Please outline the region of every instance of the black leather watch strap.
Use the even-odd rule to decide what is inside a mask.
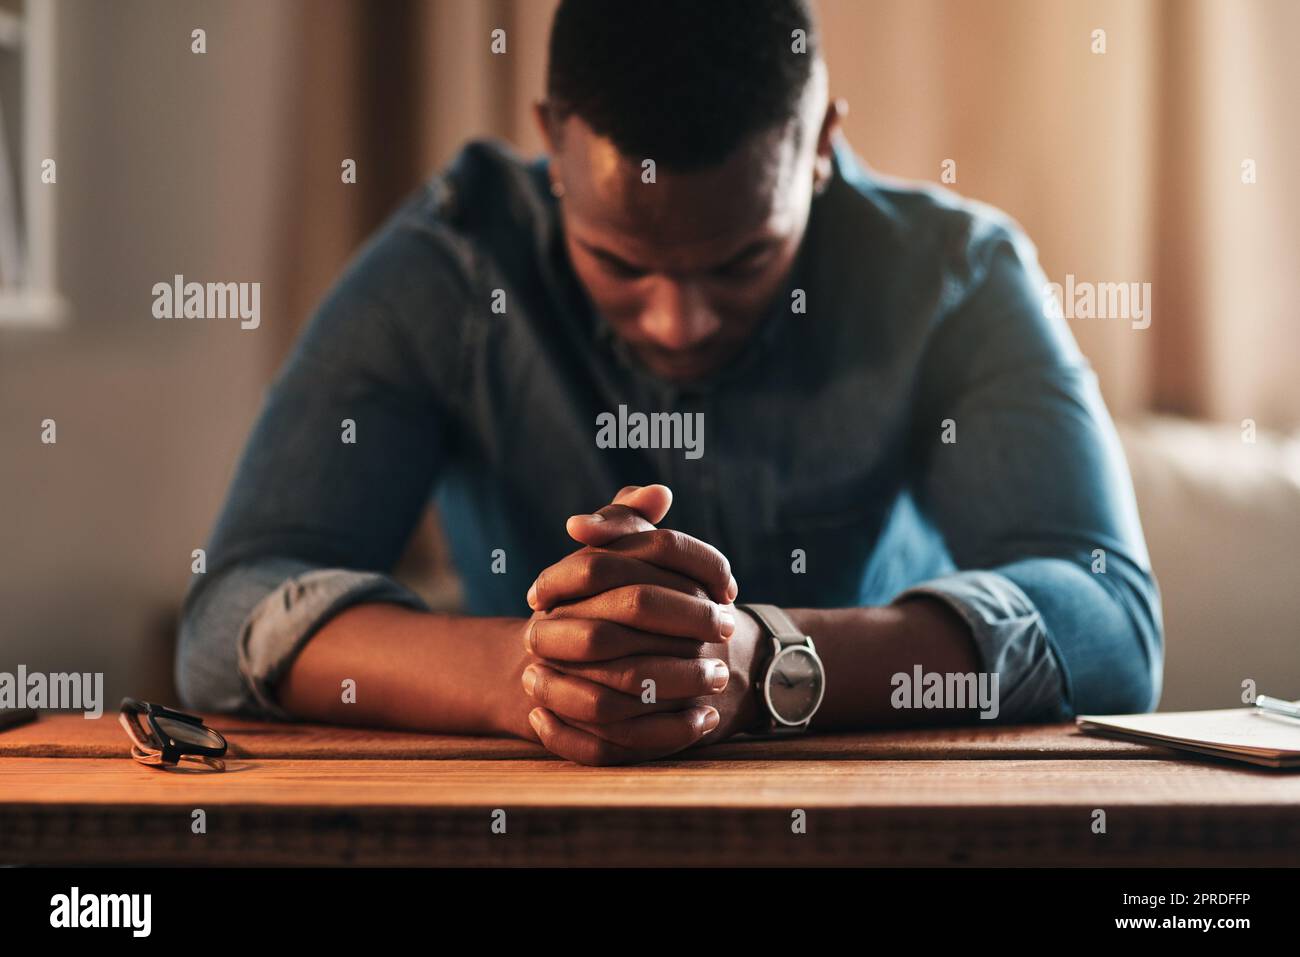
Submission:
[[[776,606],[768,604],[741,604],[739,607],[753,614],[765,627],[771,636],[780,641],[783,646],[787,644],[801,644],[806,642],[806,637],[785,612]]]

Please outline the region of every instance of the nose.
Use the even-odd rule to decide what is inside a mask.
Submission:
[[[706,340],[715,333],[720,325],[720,320],[696,285],[658,276],[651,287],[640,317],[640,326],[643,334],[662,348],[675,351],[688,350]]]

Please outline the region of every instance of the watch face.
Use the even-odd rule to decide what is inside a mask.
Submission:
[[[774,660],[767,677],[767,698],[774,716],[782,723],[796,725],[808,720],[820,703],[824,688],[824,674],[820,661],[811,650],[803,646],[794,646],[784,649]]]

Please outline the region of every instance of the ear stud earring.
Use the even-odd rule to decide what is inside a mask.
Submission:
[[[818,157],[815,163],[814,180],[814,194],[819,196],[824,194],[829,186],[832,177],[833,169],[829,158]]]

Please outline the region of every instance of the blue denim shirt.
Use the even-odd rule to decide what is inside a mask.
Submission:
[[[868,173],[846,145],[837,146],[831,186],[813,201],[808,230],[787,283],[741,355],[713,378],[684,388],[655,378],[642,367],[597,313],[569,265],[544,159],[527,163],[499,144],[475,141],[403,206],[363,248],[316,313],[269,392],[208,547],[208,570],[190,588],[183,613],[177,669],[179,691],[191,708],[283,717],[274,688],[306,641],[333,615],[355,603],[380,601],[422,608],[420,599],[388,576],[431,495],[436,498],[470,615],[527,616],[525,592],[536,574],[577,547],[563,531],[567,516],[602,506],[620,486],[664,482],[676,492],[668,524],[716,545],[731,561],[745,600],[795,607],[865,607],[923,593],[948,603],[969,625],[986,671],[999,673],[1002,722],[1064,720],[1078,712],[1129,712],[1153,708],[1159,696],[1162,662],[1161,611],[1123,454],[1092,374],[1062,319],[1044,308],[1044,278],[1031,243],[1004,214],[938,189],[888,183]],[[598,448],[599,415],[629,411],[703,413],[703,455],[690,458],[682,449]],[[806,312],[791,309],[795,289],[805,292]],[[496,289],[505,293],[505,314],[492,310]]]

